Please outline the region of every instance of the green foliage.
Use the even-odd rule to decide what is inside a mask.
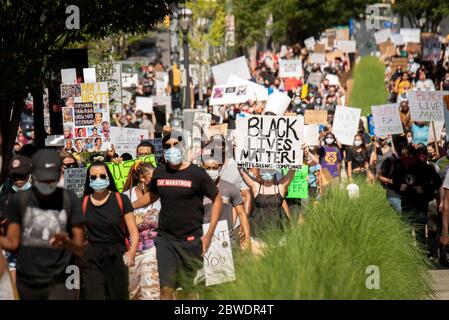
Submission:
[[[360,62],[355,65],[354,74],[354,84],[349,103],[350,106],[357,107],[362,109],[362,115],[367,115],[371,113],[371,105],[387,104],[388,94],[384,82],[384,78],[385,66],[376,57],[366,56],[361,58]]]
[[[236,37],[236,48],[239,53],[245,53],[247,49],[253,46],[257,42],[263,39],[265,32],[265,25],[268,14],[265,0],[246,0],[244,1],[234,1],[233,6],[233,13],[235,17]]]
[[[442,20],[449,15],[449,2],[446,0],[400,0],[393,5],[393,9],[399,14],[407,18],[412,26],[417,28],[421,28],[422,31],[431,32],[436,32],[439,25]],[[424,23],[420,23],[420,19],[424,19]]]
[[[275,233],[267,242],[269,246],[264,256],[258,259],[248,255],[236,259],[237,280],[232,282],[208,289],[204,296],[211,299],[379,299],[428,299],[432,294],[429,275],[427,271],[430,267],[422,250],[414,245],[414,241],[409,227],[403,223],[385,199],[385,191],[379,186],[358,182],[360,189],[359,199],[350,200],[345,189],[338,187],[329,191],[323,199],[305,209],[305,221],[303,225],[293,227],[285,233],[285,244],[279,241],[280,235]],[[367,266],[378,266],[380,274],[379,289],[366,289],[367,278],[373,273],[367,273]]]

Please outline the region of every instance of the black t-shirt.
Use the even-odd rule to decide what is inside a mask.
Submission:
[[[395,157],[396,156],[391,155],[383,159],[380,169],[380,174],[384,177],[390,179],[394,178],[393,177],[393,173],[396,171],[400,164],[400,160]],[[396,191],[393,185],[389,184],[382,183],[382,185],[386,190],[387,188],[387,197],[400,197],[398,193]]]
[[[206,195],[209,199],[214,199],[218,192],[218,190],[215,184],[204,169],[192,164],[184,170],[172,170],[167,164],[162,164],[155,169],[150,185],[150,191],[155,194],[159,194],[161,201],[161,210],[159,216],[159,222],[158,229],[160,233],[167,233],[179,239],[185,239],[191,235],[202,232],[202,227],[204,214],[203,199]]]
[[[57,233],[65,232],[70,233],[73,226],[84,223],[80,201],[75,195],[70,192],[66,191],[66,202],[71,202],[64,204],[63,195],[64,190],[60,187],[49,198],[43,199],[38,196],[34,188],[27,191],[15,193],[11,198],[5,211],[5,215],[10,222],[17,223],[21,226],[21,243],[18,251],[17,266],[17,272],[22,280],[30,284],[47,284],[56,278],[65,274],[66,267],[71,264],[72,254],[68,251],[56,249],[49,244],[49,240]]]
[[[94,206],[89,197],[89,199],[86,209],[86,217],[87,236],[89,243],[98,243],[125,244],[126,232],[126,226],[124,222],[124,215],[134,212],[128,196],[124,194],[120,194],[123,205],[123,214],[120,208],[115,193],[111,192],[110,196],[104,204],[100,206]]]
[[[365,164],[365,162],[369,161],[369,151],[365,149],[363,149],[359,152],[357,152],[354,148],[350,148],[347,152],[347,161],[352,161],[352,168],[353,170],[357,168],[364,168]]]

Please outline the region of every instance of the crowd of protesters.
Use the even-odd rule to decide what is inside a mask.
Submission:
[[[215,135],[202,142],[200,154],[191,154],[187,136],[170,125],[169,119],[160,123],[155,115],[136,111],[135,96],[154,94],[155,71],[164,69],[159,63],[145,67],[144,80],[136,86],[132,97],[111,125],[148,129],[151,138],[162,137],[163,158],[156,168],[140,159],[130,169],[123,193],[118,192],[106,162],[120,162],[132,158],[129,154],[118,155],[113,148],[100,159],[94,158],[87,170],[83,198],[78,198],[64,189],[62,177],[65,169],[83,165],[76,149],[68,148],[38,150],[19,137],[0,196],[0,249],[4,251],[5,259],[0,254],[0,285],[5,285],[4,278],[13,274],[11,293],[16,286],[20,299],[173,299],[179,287],[190,298],[198,298],[195,288],[202,262],[202,255],[208,250],[218,220],[227,220],[233,250],[245,251],[260,243],[271,227],[281,231],[293,223],[305,223],[302,214],[294,221],[292,211],[298,200],[285,198],[296,171],[283,172],[276,169],[239,168],[233,158],[233,136]],[[413,229],[416,239],[427,248],[429,257],[436,257],[435,244],[449,245],[449,144],[445,142],[445,127],[440,136],[429,142],[429,124],[411,121],[406,90],[448,89],[449,81],[447,63],[432,67],[422,62],[414,74],[398,68],[387,82],[391,93],[390,99],[397,103],[405,134],[390,136],[373,136],[369,134],[367,118],[361,117],[352,146],[343,145],[332,132],[334,114],[337,105],[347,105],[349,91],[347,79],[355,60],[354,54],[343,54],[321,65],[308,62],[309,51],[296,45],[277,52],[270,50],[262,52],[251,70],[252,81],[265,87],[268,94],[283,90],[292,100],[284,115],[302,115],[307,110],[326,110],[328,115],[326,125],[320,125],[318,146],[303,146],[305,162],[308,166],[309,199],[299,201],[302,213],[305,207],[325,196],[325,188],[330,185],[361,182],[380,183],[385,190],[386,198],[394,209]],[[244,103],[214,108],[208,104],[212,90],[207,88],[204,101],[196,99],[195,108],[212,114],[213,124],[226,124],[232,132],[239,113],[265,114],[265,102],[250,100]],[[279,58],[302,60],[304,74],[296,78],[280,78],[279,73]],[[74,289],[67,287],[67,269],[70,265],[80,269],[80,285]],[[138,158],[155,153],[155,146],[144,140],[135,150]],[[437,224],[431,228],[428,219],[432,213],[436,218]],[[312,74],[319,75],[318,83],[307,82]],[[202,223],[211,223],[208,232],[203,234]],[[335,84],[329,75],[339,77],[339,83]]]

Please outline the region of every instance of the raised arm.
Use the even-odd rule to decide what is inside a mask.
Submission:
[[[255,188],[257,182],[251,177],[245,168],[241,168],[240,166],[239,171],[244,181],[251,189]]]
[[[288,188],[289,185],[293,179],[295,175],[296,171],[294,170],[289,170],[287,174],[284,176],[282,178],[279,182],[281,184],[286,188]]]

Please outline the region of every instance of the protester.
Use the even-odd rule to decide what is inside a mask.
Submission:
[[[372,180],[373,178],[369,169],[370,157],[369,151],[367,150],[366,146],[363,141],[363,136],[360,134],[356,134],[354,138],[354,143],[352,147],[347,151],[347,174],[349,180],[360,177],[364,179]]]
[[[419,144],[427,145],[429,133],[429,125],[428,125],[421,121],[416,121],[412,124],[412,128],[411,130],[413,134],[413,143],[415,146]]]
[[[11,198],[5,210],[5,215],[9,222],[6,236],[0,236],[0,247],[12,252],[18,249],[17,266],[17,286],[20,297],[25,300],[46,299],[75,299],[77,290],[71,290],[66,286],[67,267],[73,263],[74,255],[81,256],[84,248],[84,236],[83,225],[84,221],[79,200],[72,194],[57,186],[61,173],[61,158],[57,152],[50,150],[40,150],[33,157],[32,181],[33,187],[26,191],[16,193]]]
[[[83,277],[84,283],[83,298],[88,300],[119,299],[128,300],[128,266],[132,267],[135,263],[135,257],[139,240],[139,235],[136,224],[131,203],[128,197],[117,192],[113,178],[106,164],[100,161],[94,161],[87,171],[82,206],[83,213],[86,219],[87,238],[88,242],[83,260]],[[125,242],[126,236],[126,230],[128,230],[131,240],[130,248],[127,252]],[[126,251],[126,263],[122,258]]]
[[[342,156],[340,151],[334,134],[330,132],[326,132],[324,140],[324,145],[318,148],[318,153],[320,160],[320,164],[322,169],[328,170],[332,177],[336,178],[340,178],[341,164]]]

